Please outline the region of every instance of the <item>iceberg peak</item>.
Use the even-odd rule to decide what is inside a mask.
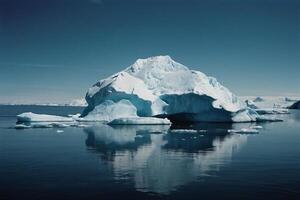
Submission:
[[[137,59],[136,62],[129,67],[124,71],[126,71],[132,74],[136,74],[140,72],[142,72],[144,73],[151,70],[158,71],[168,72],[172,71],[181,70],[188,70],[188,68],[181,64],[174,61],[171,57],[167,55],[163,56],[162,55],[160,56],[155,56],[143,59]]]

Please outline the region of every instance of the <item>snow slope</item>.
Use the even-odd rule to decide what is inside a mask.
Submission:
[[[254,111],[246,106],[246,104],[238,98],[225,87],[220,84],[215,78],[207,76],[203,73],[198,71],[190,70],[185,66],[172,60],[169,56],[158,56],[145,59],[138,59],[135,63],[124,70],[98,82],[89,89],[86,95],[86,100],[88,105],[82,114],[82,119],[93,119],[97,121],[99,118],[103,118],[103,110],[106,110],[107,104],[107,100],[114,103],[113,107],[118,106],[118,102],[126,100],[136,109],[136,115],[140,117],[150,117],[154,116],[167,117],[175,121],[200,121],[223,122],[230,122],[255,121],[260,120],[260,116]],[[134,110],[130,110],[128,114],[122,113],[122,117],[132,117]],[[111,119],[115,117],[106,116]],[[121,109],[116,109],[121,112]],[[113,111],[112,115],[115,115]]]

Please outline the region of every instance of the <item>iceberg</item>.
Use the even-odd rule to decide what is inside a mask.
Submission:
[[[255,102],[263,102],[265,100],[261,97],[257,97],[252,101]]]
[[[290,114],[289,110],[292,104],[296,102],[295,98],[296,99],[300,97],[293,96],[295,97],[272,96],[257,97],[245,96],[246,97],[241,97],[239,98],[243,99],[248,107],[253,109],[259,114],[263,115],[270,114],[274,115],[275,114]]]
[[[259,114],[249,107],[228,89],[222,85],[214,78],[206,75],[199,71],[191,70],[185,66],[176,62],[170,56],[157,56],[144,59],[138,59],[135,63],[124,70],[109,77],[99,81],[88,90],[86,97],[87,106],[81,116],[81,120],[96,121],[111,121],[111,123],[132,123],[133,121],[129,119],[140,117],[152,117],[167,118],[173,121],[206,122],[235,122],[258,121],[262,118]],[[141,118],[137,123],[142,122],[146,118]],[[121,120],[112,121],[121,117]]]

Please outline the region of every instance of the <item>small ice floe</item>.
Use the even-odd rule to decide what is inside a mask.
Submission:
[[[261,126],[255,125],[257,126],[251,126],[252,129],[263,129],[263,127]]]
[[[70,126],[75,127],[77,127],[81,128],[90,127],[88,126],[90,125],[77,123]]]
[[[63,133],[65,131],[62,130],[58,130],[55,132],[59,133]]]
[[[207,130],[201,130],[187,129],[172,129],[170,130],[169,131],[169,132],[174,133],[200,133],[207,132]]]
[[[30,128],[32,127],[24,124],[16,124],[15,127],[15,129],[25,129]]]
[[[31,112],[27,112],[21,114],[17,116],[17,123],[15,126],[16,129],[35,128],[56,128],[77,127],[87,127],[88,125],[82,123],[76,120],[79,116],[80,114],[73,115],[69,115],[69,117],[58,116],[54,115],[40,114],[36,114]]]
[[[259,114],[264,115],[268,115],[283,114],[290,114],[290,113],[288,109],[278,108],[270,108],[268,109],[255,109],[255,111]]]
[[[238,130],[234,129],[229,129],[228,132],[231,133],[256,133],[260,132],[256,129],[252,128],[243,128]]]
[[[30,112],[25,112],[27,113],[23,113],[17,116],[17,121],[20,122],[73,122],[74,120],[70,117],[66,117],[53,115],[41,114],[37,114]]]

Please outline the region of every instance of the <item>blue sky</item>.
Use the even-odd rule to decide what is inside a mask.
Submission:
[[[157,55],[169,55],[175,60],[193,69],[199,70],[209,75],[216,77],[219,81],[238,95],[282,95],[287,96],[300,94],[300,1],[292,0],[150,0],[0,0],[0,103],[13,102],[26,103],[55,102],[59,103],[68,102],[72,99],[84,97],[85,93],[90,86],[98,80],[123,69],[131,64],[138,58],[144,58]]]

